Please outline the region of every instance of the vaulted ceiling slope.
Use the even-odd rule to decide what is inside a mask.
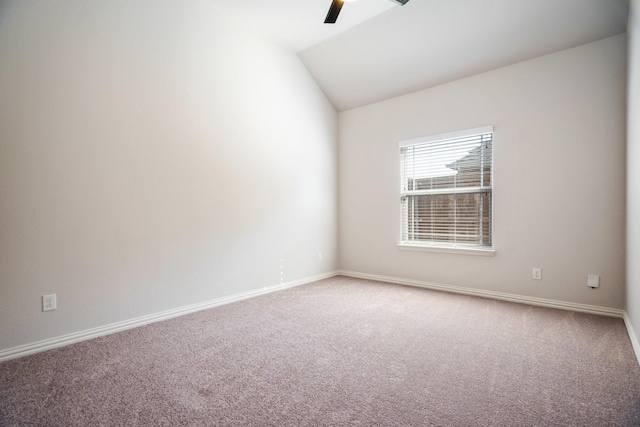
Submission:
[[[324,20],[332,1],[328,0],[279,0],[275,1],[259,0],[209,0],[212,4],[230,13],[257,32],[294,52],[298,52],[336,35],[369,19],[376,15],[394,7],[394,3],[388,0],[359,0],[351,2],[343,7],[338,20],[336,24],[324,24]]]
[[[236,0],[221,3],[265,35],[289,49],[295,51],[338,111],[343,111],[530,59],[595,41],[625,32],[628,9],[628,0],[410,0],[405,6],[398,6],[388,0],[359,0],[345,5],[336,24],[322,24],[331,0],[281,0],[275,3],[262,0]]]

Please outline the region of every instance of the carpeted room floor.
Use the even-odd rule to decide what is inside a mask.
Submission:
[[[0,364],[0,426],[347,426],[640,426],[640,372],[623,320],[344,277],[333,278],[122,332]]]

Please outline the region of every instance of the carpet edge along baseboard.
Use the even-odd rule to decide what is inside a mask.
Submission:
[[[76,332],[15,347],[0,351],[0,362],[21,357],[126,330],[230,303],[309,283],[338,275],[430,289],[526,304],[620,318],[624,319],[627,330],[634,350],[640,365],[640,345],[631,325],[629,318],[624,310],[605,307],[582,304],[483,290],[434,283],[344,270],[337,270],[285,283],[186,306],[86,330]]]
[[[218,298],[211,300],[139,317],[89,329],[71,333],[10,348],[0,351],[0,362],[9,360],[29,355],[107,335],[192,313],[262,295],[332,277],[338,275],[337,271],[329,272],[255,290]]]

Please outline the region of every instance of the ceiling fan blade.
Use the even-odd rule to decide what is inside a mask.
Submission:
[[[335,23],[337,19],[341,9],[343,5],[343,0],[332,0],[332,3],[329,10],[324,22],[325,24],[329,23],[331,24]]]

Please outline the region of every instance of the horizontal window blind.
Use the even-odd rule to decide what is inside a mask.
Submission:
[[[437,244],[444,246],[469,246],[492,247],[492,179],[493,128],[488,127],[434,137],[400,142],[401,160],[401,182],[402,242],[407,243]]]

